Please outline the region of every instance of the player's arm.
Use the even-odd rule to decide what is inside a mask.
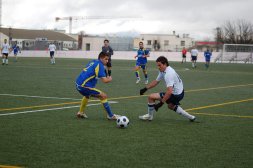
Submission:
[[[159,81],[155,80],[154,80],[144,88],[140,90],[140,95],[143,95],[147,90],[152,88],[159,84]]]
[[[112,77],[110,76],[106,77],[102,77],[101,79],[103,83],[108,83],[112,81]]]

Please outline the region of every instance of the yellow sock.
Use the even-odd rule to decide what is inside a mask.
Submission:
[[[80,108],[79,112],[84,113],[84,110],[87,104],[89,99],[85,97],[82,98],[84,99],[82,99]]]

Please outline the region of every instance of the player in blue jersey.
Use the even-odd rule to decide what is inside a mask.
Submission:
[[[21,53],[21,51],[18,45],[17,44],[16,42],[12,48],[12,50],[14,54],[15,60],[14,60],[16,63],[18,58],[17,57],[18,52]]]
[[[144,50],[143,42],[139,42],[139,48],[137,52],[137,55],[134,57],[137,58],[136,64],[135,68],[134,68],[137,79],[136,83],[139,83],[141,79],[140,78],[139,69],[142,68],[145,78],[145,84],[148,84],[148,76],[146,67],[147,61],[147,56],[148,58],[150,53],[149,50],[145,49]]]
[[[210,61],[212,54],[209,50],[208,48],[207,51],[204,52],[205,60],[206,61],[205,66],[207,70],[209,67]]]
[[[81,94],[84,96],[81,102],[81,104],[79,112],[77,113],[77,117],[80,118],[88,118],[84,111],[90,97],[94,97],[99,98],[104,108],[107,113],[107,118],[110,120],[115,120],[120,116],[113,113],[107,100],[107,95],[103,92],[95,88],[95,87],[99,78],[103,81],[101,82],[107,83],[112,81],[112,77],[108,76],[106,77],[104,65],[108,64],[109,57],[107,53],[101,52],[99,55],[98,60],[94,60],[89,62],[79,75],[76,80],[76,88],[79,92]]]

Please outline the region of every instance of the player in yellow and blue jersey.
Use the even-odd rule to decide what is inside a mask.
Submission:
[[[149,50],[145,49],[144,50],[143,42],[139,42],[139,48],[137,52],[137,55],[134,57],[137,58],[136,63],[136,64],[135,68],[134,68],[137,79],[136,83],[139,83],[141,79],[140,78],[139,69],[142,68],[145,78],[145,84],[148,84],[148,76],[146,67],[147,61],[147,56],[148,58],[150,53]]]
[[[116,120],[119,116],[120,115],[113,114],[107,99],[107,95],[103,92],[95,88],[96,85],[99,78],[105,83],[108,83],[112,81],[112,77],[108,76],[106,77],[104,65],[108,63],[109,58],[108,54],[101,52],[99,55],[98,60],[94,60],[89,62],[79,75],[76,80],[76,88],[79,92],[81,94],[84,96],[81,102],[81,104],[79,112],[77,113],[77,117],[80,118],[88,118],[84,111],[90,97],[94,97],[99,98],[104,108],[107,113],[107,118],[111,120]]]

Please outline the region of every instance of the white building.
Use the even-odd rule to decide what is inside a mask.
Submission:
[[[141,33],[140,38],[136,38],[134,41],[134,47],[136,50],[139,46],[139,42],[141,41],[144,43],[144,47],[151,50],[152,51],[180,51],[184,48],[183,47],[187,48],[191,48],[194,44],[193,38],[190,38],[188,34],[184,34],[183,37],[181,37],[173,32],[174,33],[170,35],[168,34],[142,34]]]

